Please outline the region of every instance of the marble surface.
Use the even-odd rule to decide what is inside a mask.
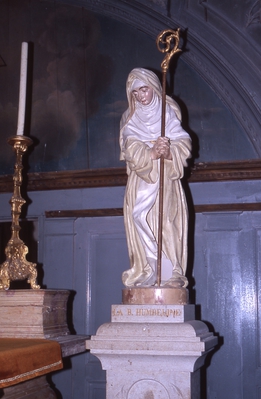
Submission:
[[[141,398],[156,399],[180,398],[187,399],[200,399],[200,368],[204,363],[205,357],[214,347],[217,343],[217,339],[208,329],[205,323],[197,320],[192,320],[173,322],[173,317],[166,317],[167,311],[182,311],[175,306],[148,305],[144,306],[130,305],[113,305],[112,310],[112,322],[104,324],[98,328],[96,335],[92,336],[90,340],[86,341],[86,348],[101,361],[103,369],[107,371],[106,398],[126,399]],[[148,312],[155,313],[153,321],[148,321],[146,314],[142,315],[142,309],[146,312],[146,307]],[[185,307],[189,306],[187,315],[193,315],[194,305],[185,305],[182,314],[186,314]],[[137,309],[141,312],[140,316],[136,314]],[[135,323],[135,318],[141,321]],[[119,315],[113,315],[115,311]],[[125,321],[130,317],[131,321]],[[161,318],[165,319],[164,323]]]

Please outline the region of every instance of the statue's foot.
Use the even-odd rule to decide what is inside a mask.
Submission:
[[[173,277],[163,284],[164,287],[175,288],[185,288],[188,284],[187,278],[182,276],[183,277],[179,277],[175,276],[176,277]]]

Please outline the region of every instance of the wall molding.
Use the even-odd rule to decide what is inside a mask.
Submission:
[[[123,216],[123,208],[105,208],[101,209],[65,210],[54,210],[46,211],[45,214],[46,218],[69,218],[102,217],[108,217]],[[206,213],[245,212],[261,211],[261,203],[226,203],[224,204],[202,204],[194,205],[194,213]]]
[[[26,191],[45,191],[50,190],[73,189],[101,187],[108,187],[125,186],[127,181],[126,169],[125,168],[94,169],[92,170],[70,171],[49,172],[41,173],[30,173],[24,178],[23,187]],[[228,181],[243,180],[261,180],[261,160],[248,160],[248,161],[208,163],[198,163],[192,168],[186,170],[186,178],[189,183],[202,182]],[[0,176],[0,192],[13,192],[13,175]]]
[[[198,163],[191,169],[190,174],[188,181],[192,183],[195,182],[225,181],[246,180],[256,180],[261,179],[261,160],[256,160],[235,161],[225,162],[220,162]]]

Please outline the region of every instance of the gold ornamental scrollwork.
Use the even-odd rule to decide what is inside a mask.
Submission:
[[[177,46],[179,46],[180,34],[180,28],[176,29],[178,30],[173,30],[169,29],[162,31],[157,37],[156,42],[158,50],[163,53],[167,53],[161,64],[161,67],[163,72],[167,72],[171,58],[177,53],[181,51],[183,51]]]

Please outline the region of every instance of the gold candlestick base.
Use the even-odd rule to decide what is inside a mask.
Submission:
[[[6,260],[0,267],[0,289],[8,290],[10,286],[10,281],[21,280],[26,280],[30,284],[32,289],[40,289],[40,286],[36,284],[37,275],[36,264],[26,260],[26,256],[28,253],[28,248],[20,238],[19,236],[19,232],[21,228],[19,224],[19,219],[22,205],[26,202],[21,196],[20,189],[22,182],[22,171],[23,167],[22,162],[22,155],[26,152],[28,147],[32,144],[32,140],[28,137],[22,136],[15,136],[8,139],[8,143],[12,146],[16,154],[16,160],[13,179],[14,183],[14,190],[13,195],[10,201],[11,205],[12,224],[11,229],[12,235],[5,249]]]

